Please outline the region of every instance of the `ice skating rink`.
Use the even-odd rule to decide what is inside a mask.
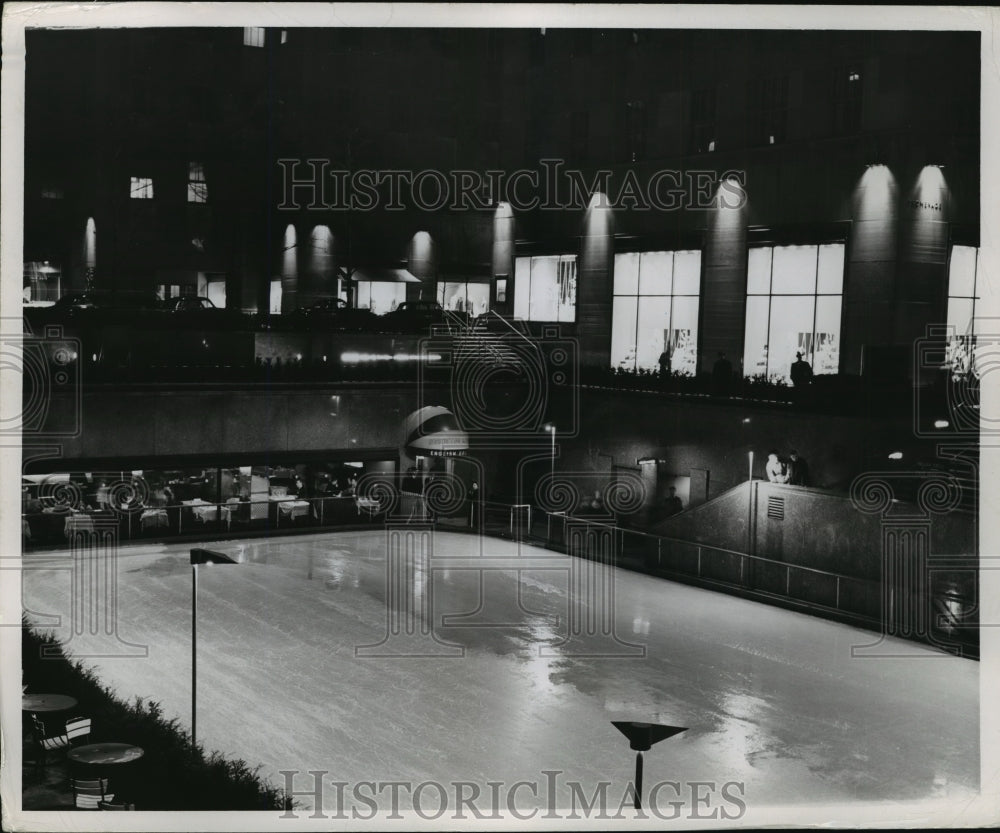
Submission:
[[[544,782],[546,769],[588,787],[611,780],[615,807],[633,773],[634,755],[610,720],[640,720],[689,727],[646,753],[646,787],[658,781],[741,782],[748,806],[867,801],[964,800],[979,792],[979,664],[892,640],[881,646],[885,655],[897,648],[909,656],[852,658],[852,647],[876,642],[879,635],[765,605],[625,571],[608,570],[617,643],[599,637],[563,640],[600,603],[569,575],[570,558],[507,541],[435,532],[431,566],[387,581],[386,532],[381,530],[205,544],[240,559],[238,565],[200,567],[198,637],[198,736],[204,746],[257,765],[280,786],[279,770],[300,770],[297,789],[311,785],[307,770],[327,770],[331,780],[474,782]],[[70,555],[27,555],[22,589],[29,615],[62,614],[57,636],[123,698],[139,696],[161,702],[165,713],[190,726],[191,596],[190,543],[124,548],[117,557],[117,639],[148,646],[148,657],[92,656],[130,650],[109,636],[70,634]],[[430,610],[438,641],[415,634],[402,642],[383,642],[391,623],[414,621],[387,615],[401,602]],[[476,571],[463,556],[520,557],[529,568]],[[618,644],[620,656],[594,656],[610,644]],[[465,622],[445,617],[473,613]]]

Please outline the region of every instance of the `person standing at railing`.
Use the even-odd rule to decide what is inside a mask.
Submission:
[[[673,516],[684,510],[683,504],[681,498],[677,496],[675,487],[671,486],[668,491],[668,496],[665,502],[665,512],[666,516]]]
[[[809,486],[809,471],[807,462],[804,458],[800,457],[796,450],[791,450],[790,457],[787,467],[788,483],[792,485],[805,486]]]
[[[765,469],[768,480],[773,483],[779,483],[783,484],[789,482],[788,474],[784,463],[779,458],[777,451],[773,450],[768,453],[768,460]]]
[[[480,498],[478,482],[473,481],[470,486],[467,496],[467,504],[470,529],[477,530],[479,526],[479,513],[480,509],[479,504]]]

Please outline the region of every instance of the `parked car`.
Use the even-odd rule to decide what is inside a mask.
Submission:
[[[137,290],[125,290],[114,292],[106,290],[86,290],[65,295],[49,307],[25,309],[25,315],[32,320],[41,323],[60,323],[72,321],[106,321],[116,323],[120,320],[131,320],[136,313],[152,312],[157,309],[158,303],[154,293]]]
[[[369,310],[351,308],[346,301],[340,298],[327,298],[318,300],[308,306],[302,307],[289,314],[288,318],[297,325],[312,328],[332,329],[344,331],[357,331],[375,329],[378,324],[378,317]]]
[[[188,295],[168,299],[163,302],[162,309],[188,323],[197,323],[209,325],[240,323],[244,317],[241,311],[222,307],[217,307],[211,299],[199,296]]]
[[[426,331],[432,326],[446,323],[446,317],[444,309],[439,303],[432,301],[407,301],[399,304],[396,309],[381,316],[381,324],[385,329],[401,331]]]

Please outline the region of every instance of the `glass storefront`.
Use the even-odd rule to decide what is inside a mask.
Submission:
[[[62,297],[62,271],[59,264],[49,261],[32,261],[23,263],[23,302],[25,306],[49,306]]]
[[[631,370],[659,370],[661,356],[665,353],[669,370],[690,376],[696,372],[699,304],[701,277],[701,251],[623,253],[615,255],[612,328],[611,367]]]
[[[948,335],[948,344],[946,352],[946,365],[956,377],[961,376],[973,369],[975,340],[978,333],[977,308],[981,295],[979,248],[954,244],[951,251],[949,266],[947,315]]]
[[[356,292],[356,307],[360,309],[369,309],[373,314],[381,315],[396,309],[398,305],[406,300],[406,284],[401,282],[375,281],[358,281]]]
[[[839,373],[839,351],[845,247],[843,243],[774,247],[754,247],[749,249],[743,373],[747,377],[763,377],[772,382],[791,383],[790,370],[798,352],[811,365],[814,375]]]
[[[486,282],[466,282],[444,281],[438,283],[437,292],[437,300],[445,310],[466,313],[473,317],[477,316],[489,311],[490,305],[490,284]]]
[[[577,281],[577,255],[556,255],[555,256],[517,257],[515,262],[514,316],[526,320],[543,322],[570,323],[575,321],[575,312]]]

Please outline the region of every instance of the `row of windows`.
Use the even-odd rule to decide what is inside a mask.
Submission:
[[[191,162],[189,166],[187,186],[187,203],[208,203],[208,188],[203,165],[197,162]],[[132,176],[130,180],[130,198],[135,199],[154,199],[154,183],[152,177]]]
[[[264,48],[266,41],[266,29],[263,27],[243,27],[243,45],[251,47]],[[280,30],[280,34],[276,35],[280,44],[286,44],[288,39],[288,34],[287,30]]]
[[[755,246],[748,253],[743,375],[790,383],[790,367],[800,354],[816,374],[836,374],[839,370],[845,255],[844,242],[817,245]],[[685,374],[697,373],[698,330],[702,258],[699,250],[615,254],[610,355],[612,368],[654,371],[662,368]],[[514,316],[531,321],[568,322],[575,321],[576,255],[520,257],[515,260]],[[976,305],[981,296],[978,248],[954,245],[949,265],[947,323],[952,329],[953,365],[968,358],[976,331]]]

